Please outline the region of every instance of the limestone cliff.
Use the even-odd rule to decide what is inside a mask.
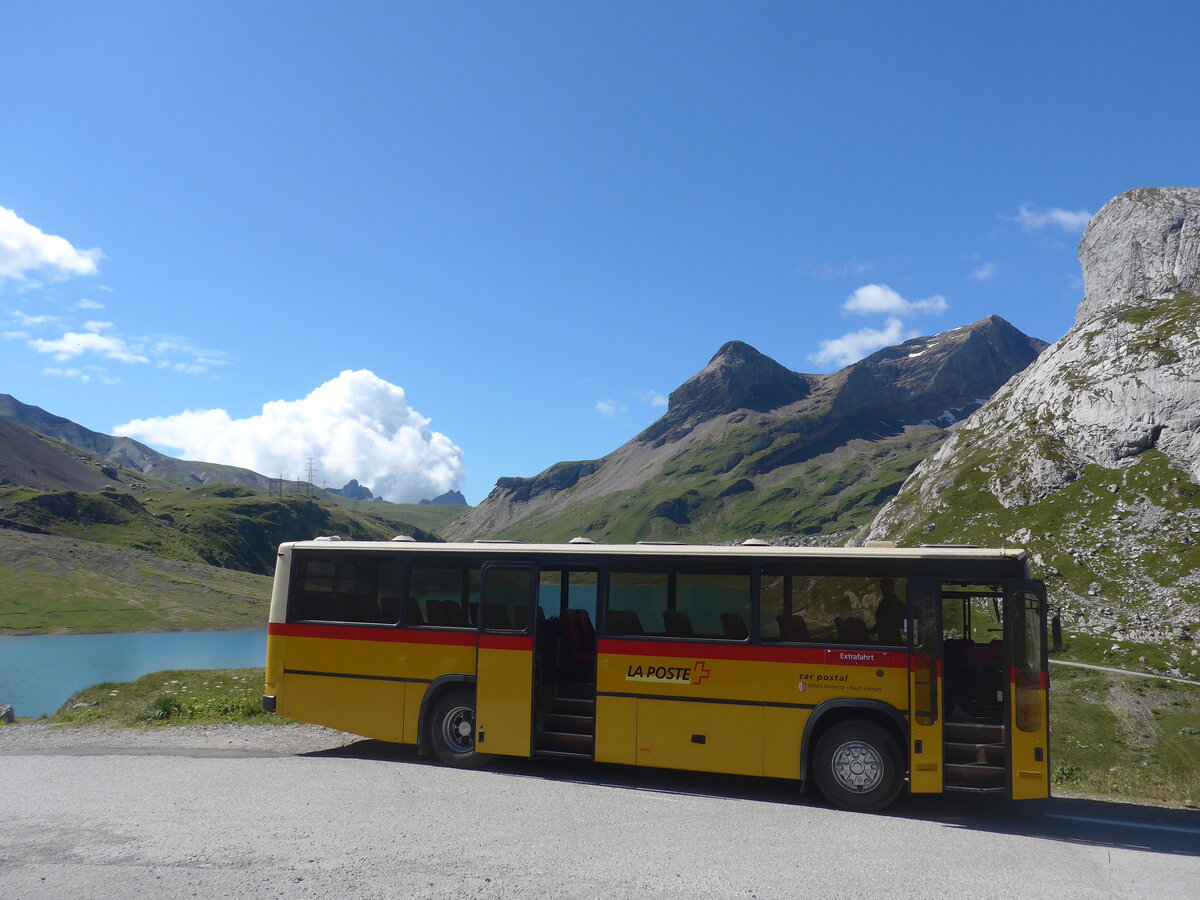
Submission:
[[[1003,388],[915,471],[861,538],[1029,545],[1056,599],[1083,629],[1110,636],[1157,640],[1172,637],[1185,643],[1200,623],[1200,347],[1200,188],[1130,190],[1107,203],[1088,225],[1078,246],[1086,293],[1072,330]]]

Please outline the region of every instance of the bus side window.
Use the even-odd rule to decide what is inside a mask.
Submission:
[[[675,609],[689,623],[694,636],[707,639],[744,640],[749,636],[745,617],[749,614],[751,578],[744,566],[730,565],[731,572],[679,572],[676,576]]]
[[[470,613],[471,602],[478,603],[479,572],[458,564],[417,559],[412,564],[408,593],[404,599],[405,625],[412,627],[431,626],[436,627],[471,628]]]
[[[666,630],[663,613],[668,611],[668,574],[664,572],[642,572],[612,571],[609,576],[609,598],[608,633],[614,635],[664,635]]]
[[[397,556],[392,558],[383,558],[379,559],[376,602],[381,622],[394,623],[399,622],[401,602],[403,596],[404,560]]]
[[[395,600],[385,602],[378,589],[381,560],[376,556],[339,553],[302,554],[297,561],[299,568],[297,586],[293,591],[289,611],[289,621],[327,621],[360,624],[396,624],[400,605]]]
[[[760,607],[759,626],[761,639],[765,642],[780,641],[905,646],[905,607],[900,597],[906,586],[906,579],[824,576],[790,574],[785,566],[766,564],[760,579]]]

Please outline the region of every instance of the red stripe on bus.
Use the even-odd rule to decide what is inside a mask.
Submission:
[[[351,626],[340,626],[270,623],[268,631],[269,635],[290,637],[422,644],[471,647],[475,645],[477,636],[476,631],[440,631],[428,629],[362,628]]]
[[[598,643],[598,653],[630,656],[741,660],[759,662],[775,662],[816,665],[847,665],[889,668],[907,668],[907,654],[903,652],[828,648],[749,645],[725,645],[678,642],[666,642],[601,639]]]
[[[484,649],[514,650],[523,651],[533,651],[533,639],[527,636],[484,634],[479,636],[479,648]]]
[[[1024,680],[1020,678],[1020,670],[1016,666],[1011,666],[1009,679],[1011,684],[1015,686],[1020,683],[1023,686],[1029,686],[1024,684]],[[1038,673],[1038,685],[1042,691],[1048,689],[1048,673],[1043,670]]]

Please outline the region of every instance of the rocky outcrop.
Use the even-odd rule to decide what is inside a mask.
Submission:
[[[1085,298],[1077,310],[1077,323],[1082,324],[1107,310],[1144,299],[1162,299],[1183,293],[1200,294],[1200,188],[1147,189],[1142,187],[1120,195],[1104,206],[1090,222],[1081,239],[1078,251],[1083,268]]]
[[[1029,545],[1061,603],[1092,624],[1100,608],[1122,622],[1149,615],[1163,627],[1157,632],[1142,630],[1157,639],[1200,612],[1200,578],[1196,577],[1192,548],[1200,537],[1200,300],[1200,189],[1140,189],[1121,195],[1105,205],[1086,228],[1078,249],[1087,293],[1070,332],[1011,381],[920,466],[860,538]],[[1165,608],[1175,610],[1171,619],[1156,615]]]
[[[430,500],[426,499],[421,500],[419,505],[460,505],[464,506],[468,505],[465,497],[459,490],[450,490]]]
[[[370,489],[361,485],[356,479],[352,479],[340,489],[326,489],[331,492],[350,499],[371,501],[375,498]]]

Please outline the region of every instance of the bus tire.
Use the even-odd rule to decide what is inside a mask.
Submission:
[[[893,801],[903,787],[904,769],[899,745],[888,731],[875,723],[859,720],[850,720],[831,726],[819,739],[812,764],[814,777],[821,792],[832,805],[853,811],[874,811],[884,808]]]
[[[437,699],[432,710],[430,721],[430,735],[432,747],[436,756],[445,765],[458,768],[479,768],[491,762],[493,755],[475,752],[475,697],[473,691],[462,689],[455,689],[447,692]]]

